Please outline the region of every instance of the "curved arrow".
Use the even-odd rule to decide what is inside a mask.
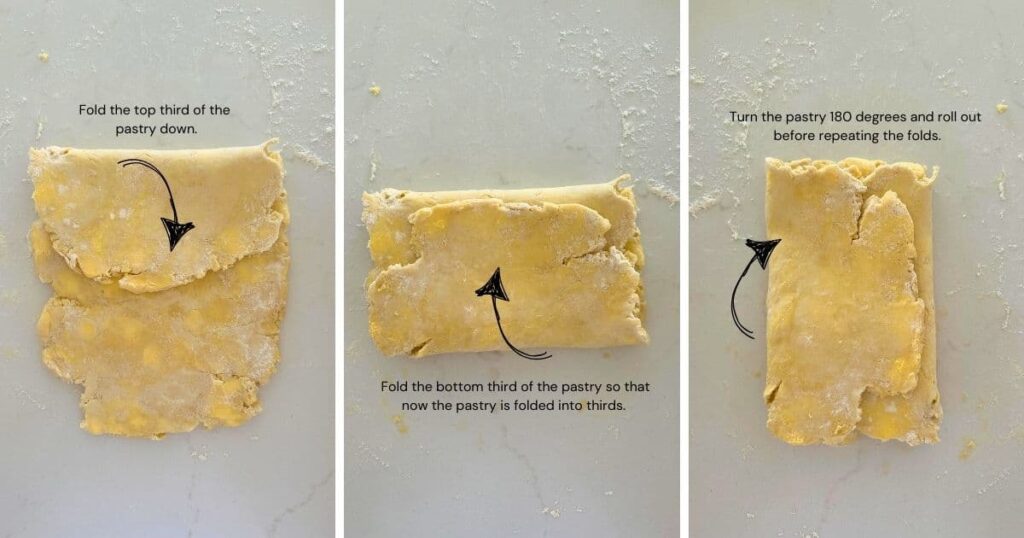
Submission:
[[[155,165],[141,159],[125,159],[117,162],[123,167],[131,165],[141,165],[155,172],[162,180],[167,190],[173,215],[173,220],[161,217],[169,242],[170,251],[173,251],[176,245],[186,233],[195,227],[192,222],[179,223],[176,207],[169,183],[166,178]]]
[[[747,238],[746,246],[752,249],[755,253],[742,272],[733,289],[731,301],[731,312],[734,323],[747,338],[754,339],[753,331],[744,326],[739,320],[735,304],[735,299],[739,284],[747,274],[754,261],[757,261],[763,270],[766,269],[769,259],[776,246],[781,242],[781,239],[777,239],[765,241],[755,241]]]
[[[499,299],[507,302],[510,301],[503,287],[500,274],[500,267],[498,267],[486,283],[474,292],[477,296],[490,295],[492,299],[492,304],[500,334],[508,347],[518,355],[529,360],[542,360],[553,357],[549,353],[543,352],[536,354],[527,353],[519,349],[512,344],[504,333],[500,320],[500,315],[495,302]]]

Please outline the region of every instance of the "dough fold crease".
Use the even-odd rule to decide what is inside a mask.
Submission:
[[[552,189],[527,189],[507,191],[456,191],[420,193],[390,189],[365,195],[363,219],[370,236],[369,247],[375,265],[366,282],[371,337],[385,355],[405,354],[416,358],[440,353],[499,350],[505,348],[490,299],[473,294],[498,268],[510,300],[498,303],[502,328],[519,347],[602,347],[646,343],[649,339],[642,324],[643,300],[639,271],[643,262],[633,196],[625,176],[609,183]]]

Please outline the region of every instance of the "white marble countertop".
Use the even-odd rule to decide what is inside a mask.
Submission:
[[[114,537],[328,536],[334,529],[334,435],[332,261],[333,166],[328,162],[333,156],[333,13],[330,0],[308,0],[272,3],[246,0],[166,2],[43,2],[7,0],[0,5],[0,237],[0,469],[0,536],[21,538],[63,536]],[[80,429],[79,387],[66,384],[43,367],[34,324],[51,291],[36,278],[25,237],[34,213],[26,170],[29,146],[182,148],[251,145],[280,136],[292,216],[290,294],[282,335],[282,360],[279,370],[260,392],[264,412],[240,428],[171,435],[159,441],[92,436]],[[114,137],[115,119],[78,117],[78,104],[105,103],[157,105],[216,102],[231,107],[231,116],[195,120],[199,134],[188,136]],[[37,57],[44,50],[50,55],[46,63]]]
[[[678,59],[678,6],[672,2],[509,2],[466,0],[447,2],[379,2],[360,0],[346,3],[345,112],[345,236],[346,530],[350,535],[372,538],[433,535],[452,537],[509,536],[676,536],[679,524],[678,327],[678,223],[681,207],[668,201],[678,190]],[[538,362],[522,360],[510,352],[446,355],[417,360],[382,358],[369,339],[362,286],[370,267],[366,230],[360,225],[360,192],[388,187],[424,190],[550,186],[609,181],[625,171],[634,174],[647,264],[642,274],[647,291],[651,346],[598,350],[550,349],[555,358]],[[469,381],[545,380],[555,382],[622,382],[625,378],[652,383],[650,395],[623,394],[625,413],[514,413],[483,415],[400,412],[400,402],[414,398],[380,392],[381,379]],[[367,90],[375,84],[382,89],[376,98]],[[400,414],[404,427],[392,422]]]
[[[698,0],[691,8],[690,234],[691,524],[693,537],[1019,536],[1024,496],[1024,292],[1020,268],[1024,255],[1024,149],[1021,145],[1024,71],[1019,40],[1023,6],[1012,1],[977,2],[772,3]],[[934,259],[940,393],[945,414],[939,444],[914,448],[862,438],[846,448],[790,447],[771,436],[764,424],[765,339],[747,340],[736,330],[726,310],[732,286],[751,254],[741,239],[764,239],[764,157],[792,158],[835,159],[851,156],[912,162],[941,167],[934,189]],[[981,111],[983,123],[932,126],[943,138],[933,143],[772,143],[771,126],[728,124],[729,111],[814,112],[861,109],[878,112]],[[767,277],[758,269],[745,278],[738,300],[743,322],[763,336]],[[977,444],[969,458],[960,456],[969,440]],[[996,103],[1007,103],[1007,112],[996,114]]]

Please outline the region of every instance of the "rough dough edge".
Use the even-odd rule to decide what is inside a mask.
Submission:
[[[783,161],[776,158],[769,157],[765,159],[766,165],[777,170],[787,170],[794,175],[804,175],[812,171],[818,171],[834,166],[841,170],[854,180],[865,184],[870,182],[870,178],[884,168],[898,168],[910,170],[915,178],[915,183],[920,187],[930,187],[937,177],[940,170],[939,166],[932,166],[932,174],[928,176],[924,165],[917,163],[903,161],[891,163],[879,160],[872,160],[854,157],[845,158],[839,161],[823,160],[814,160],[807,158],[790,161]]]

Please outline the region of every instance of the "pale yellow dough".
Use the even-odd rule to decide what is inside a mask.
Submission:
[[[636,208],[631,190],[623,185],[627,177],[609,183],[562,188],[507,191],[459,191],[424,193],[389,190],[364,195],[364,218],[370,237],[369,248],[375,264],[367,283],[371,337],[385,355],[407,354],[416,357],[448,352],[464,352],[506,349],[497,328],[490,297],[477,297],[474,293],[499,266],[510,301],[498,303],[503,329],[515,345],[521,348],[552,347],[601,347],[646,343],[649,337],[642,325],[642,289],[639,272],[643,255],[635,222]]]
[[[69,267],[54,250],[43,225],[36,221],[30,235],[33,253],[41,280],[51,284],[56,294],[45,306],[38,323],[45,365],[62,378],[84,386],[81,405],[84,411],[83,429],[95,434],[159,437],[167,433],[190,431],[197,426],[238,426],[260,411],[257,389],[272,375],[279,358],[278,335],[287,289],[288,247],[283,233],[271,250],[245,258],[226,270],[214,273],[191,284],[160,292],[132,294],[111,283],[103,284],[87,279]]]
[[[935,331],[932,272],[931,185],[935,176],[927,177],[924,168],[916,164],[847,159],[839,162],[802,160],[788,163],[768,158],[766,209],[768,237],[782,240],[771,257],[768,302],[768,370],[765,397],[768,407],[768,427],[776,436],[792,444],[842,444],[851,441],[858,431],[881,440],[897,439],[912,445],[937,441],[941,410],[936,383]]]
[[[260,146],[203,150],[86,150],[56,147],[30,150],[29,174],[35,185],[33,196],[37,212],[47,231],[52,235],[54,248],[69,264],[85,276],[100,282],[116,282],[121,288],[138,293],[158,291],[186,284],[210,272],[229,267],[239,259],[268,250],[277,240],[284,215],[272,208],[282,189],[281,155],[268,149],[273,140]],[[141,166],[120,166],[118,160],[142,158],[159,168],[172,189],[180,221],[195,224],[172,252],[160,217],[173,217],[166,188],[158,174]]]
[[[30,173],[36,182],[35,199],[40,217],[28,235],[39,277],[55,291],[37,322],[46,366],[63,379],[84,386],[82,427],[91,433],[158,438],[168,433],[191,431],[197,426],[238,426],[259,412],[258,388],[270,378],[279,359],[279,330],[286,299],[289,252],[285,229],[289,219],[279,155],[264,146],[181,152],[59,149],[33,150]],[[166,190],[159,176],[135,176],[146,169],[123,170],[116,160],[139,156],[158,166],[171,183],[182,221],[194,221],[196,225],[171,252],[159,217],[171,215]]]

